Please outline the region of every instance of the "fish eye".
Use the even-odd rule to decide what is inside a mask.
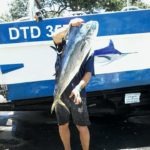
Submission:
[[[90,29],[90,25],[88,23],[86,26],[87,31],[88,30]]]

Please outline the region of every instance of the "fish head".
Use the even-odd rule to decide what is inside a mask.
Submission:
[[[97,21],[88,21],[88,22],[83,24],[80,30],[80,35],[83,37],[92,37],[97,35],[98,31],[99,25]]]

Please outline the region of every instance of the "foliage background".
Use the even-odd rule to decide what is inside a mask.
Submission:
[[[64,11],[64,10],[77,11],[90,12],[90,13],[94,12],[95,9],[105,9],[105,11],[119,11],[124,7],[127,5],[127,0],[35,0],[37,8],[40,9],[45,17],[56,17],[61,16]],[[17,19],[20,18],[28,16],[28,12],[29,12],[28,8],[29,0],[12,0],[10,4],[9,5],[9,14],[6,14],[0,17],[1,18],[7,21],[12,21]],[[139,0],[130,0],[130,4],[142,8],[150,8],[150,4],[149,6],[143,3]],[[44,8],[48,8],[49,9],[48,13],[43,13],[46,12],[42,9]]]

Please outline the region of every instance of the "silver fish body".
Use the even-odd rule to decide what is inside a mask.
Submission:
[[[55,92],[55,95],[53,103],[51,108],[51,112],[53,112],[54,108],[56,107],[58,103],[63,106],[69,111],[67,107],[63,102],[61,99],[61,96],[71,81],[77,73],[79,70],[82,64],[82,63],[86,57],[90,52],[92,47],[92,41],[97,34],[98,30],[98,22],[94,21],[90,21],[78,27],[71,27],[68,36],[68,41],[64,49],[64,52],[62,58],[62,62],[61,67],[60,74],[58,78],[57,88]]]

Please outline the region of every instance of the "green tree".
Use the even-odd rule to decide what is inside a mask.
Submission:
[[[70,8],[70,10],[75,11],[80,11],[78,10],[87,11],[92,11],[96,8],[101,8],[106,10],[107,11],[118,11],[122,9],[122,8],[126,6],[126,0],[121,0],[123,1],[119,0],[43,0],[43,2],[46,2],[50,4],[50,6],[54,6],[55,5],[59,6],[57,10],[55,9],[56,10],[52,10],[50,11],[58,14],[59,14],[64,10],[67,8]],[[135,2],[139,0],[133,0]]]
[[[42,3],[41,3],[43,6],[43,3],[47,3],[48,6],[48,3],[50,8],[51,6],[51,8],[50,12],[54,14],[55,16],[56,14],[60,15],[62,11],[67,9],[67,8],[73,11],[93,11],[95,7],[96,8],[102,8],[107,10],[108,11],[117,11],[121,10],[121,8],[125,6],[126,0],[121,0],[123,1],[117,0],[85,0],[87,1],[83,0],[42,0]],[[57,6],[56,8],[58,9],[55,9],[55,7],[56,5]],[[38,1],[40,4],[39,0],[35,0]]]
[[[127,0],[35,0],[37,8],[41,10],[43,13],[45,17],[51,17],[60,16],[63,11],[67,9],[71,10],[72,11],[80,11],[78,10],[85,11],[91,11],[91,12],[96,8],[100,9],[104,9],[107,11],[119,11],[124,7],[127,5]],[[27,10],[29,0],[13,0],[10,5],[10,11],[11,19],[14,20],[23,17],[27,16],[28,12],[28,8]],[[130,0],[131,5],[134,5],[139,6],[142,8],[148,8],[148,6],[140,2],[138,1],[140,0]],[[45,9],[42,8],[48,8],[50,8],[49,9],[48,13],[44,13],[44,11]]]
[[[122,9],[126,4],[126,0],[121,0],[123,1],[117,0],[101,0],[100,2],[99,0],[98,7],[105,9],[107,11],[118,11]]]
[[[13,20],[23,17],[27,16],[28,12],[28,8],[27,10],[28,4],[28,0],[13,0],[10,4],[9,8],[10,7],[9,13],[10,11],[11,19]]]

